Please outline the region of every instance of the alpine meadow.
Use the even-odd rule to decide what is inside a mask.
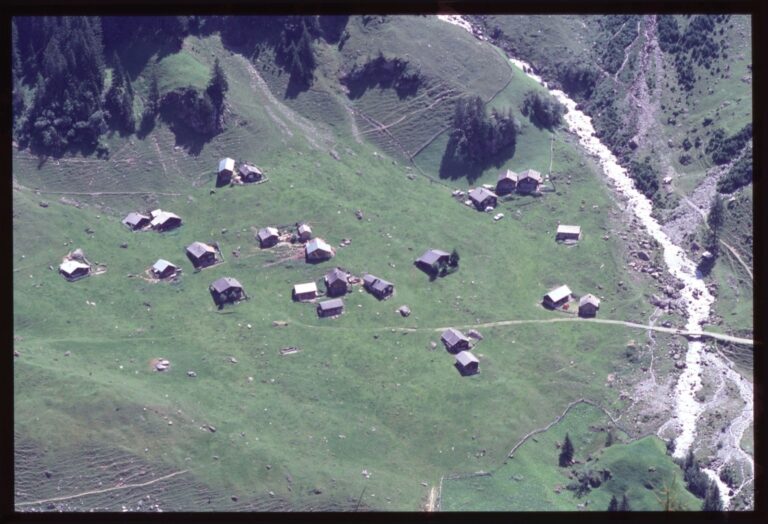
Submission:
[[[14,501],[16,512],[511,511],[754,511],[751,18],[747,15],[645,15],[12,16],[12,149]]]

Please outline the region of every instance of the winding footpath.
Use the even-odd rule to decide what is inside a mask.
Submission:
[[[576,108],[577,104],[561,90],[551,89],[541,77],[533,73],[529,64],[511,57],[509,61],[549,91],[567,110],[564,119],[569,130],[576,135],[583,149],[599,163],[606,177],[612,181],[615,191],[627,198],[627,209],[637,217],[649,235],[657,241],[662,249],[668,272],[685,284],[681,292],[686,305],[687,315],[686,332],[701,333],[701,325],[707,322],[714,299],[697,271],[694,263],[678,245],[674,244],[652,215],[653,207],[651,201],[636,189],[632,180],[613,154],[596,136],[590,117]],[[741,468],[745,475],[745,482],[730,496],[727,486],[719,479],[719,471],[726,463],[722,460],[716,460],[716,469],[704,469],[705,473],[719,485],[724,508],[728,509],[731,498],[746,485],[750,483],[754,474],[753,458],[742,449],[740,443],[746,429],[751,425],[753,418],[753,385],[732,368],[732,364],[718,353],[707,353],[701,340],[690,340],[686,354],[686,367],[679,379],[675,391],[676,419],[667,423],[674,426],[677,434],[674,456],[683,458],[695,443],[697,435],[697,421],[704,408],[695,398],[702,385],[701,377],[703,361],[719,375],[724,376],[736,383],[745,408],[728,426],[728,437],[718,454],[718,458],[724,457],[748,464],[748,468]],[[458,15],[438,15],[441,20],[457,25],[473,33],[471,25]]]

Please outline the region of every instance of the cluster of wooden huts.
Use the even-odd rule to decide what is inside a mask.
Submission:
[[[146,214],[135,212],[129,213],[121,222],[132,231],[154,230],[161,232],[177,228],[182,225],[182,220],[177,214],[159,209],[155,209]]]
[[[544,295],[542,300],[542,304],[549,309],[557,309],[568,310],[570,306],[570,302],[574,299],[572,292],[567,285],[561,285],[551,290]],[[591,294],[587,294],[578,298],[578,315],[584,317],[595,317],[600,306],[600,299]]]
[[[475,374],[479,372],[479,360],[471,351],[470,339],[460,331],[454,328],[447,328],[441,335],[441,341],[444,345],[447,351],[453,355],[455,359],[455,365],[459,372],[464,376]]]
[[[246,162],[242,162],[236,170],[235,160],[228,157],[220,160],[218,168],[216,185],[220,187],[227,185],[241,184],[261,182],[265,180],[265,176],[262,170],[255,166]]]

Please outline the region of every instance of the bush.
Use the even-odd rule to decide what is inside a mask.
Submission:
[[[753,178],[753,165],[752,152],[751,150],[745,154],[734,164],[729,172],[717,182],[717,190],[721,193],[732,193],[738,189],[751,183]]]
[[[658,175],[655,170],[651,165],[650,161],[650,157],[646,157],[642,163],[633,160],[630,165],[629,174],[635,183],[635,187],[649,199],[653,199],[659,188],[659,184]]]
[[[750,123],[733,136],[726,138],[724,129],[718,129],[713,132],[709,142],[705,150],[706,153],[711,155],[713,162],[719,165],[727,163],[738,154],[752,138],[752,124]]]

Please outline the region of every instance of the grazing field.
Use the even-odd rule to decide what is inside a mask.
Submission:
[[[667,490],[679,509],[698,510],[701,502],[684,488],[681,469],[665,453],[664,443],[655,437],[648,437],[635,441],[627,441],[627,435],[617,428],[602,411],[589,404],[575,405],[563,419],[545,432],[533,436],[515,451],[514,456],[484,474],[445,476],[441,497],[441,509],[447,511],[503,511],[512,507],[520,511],[605,511],[612,495],[619,500],[626,494],[633,511],[657,511],[663,508]],[[610,477],[580,497],[565,487],[575,480],[571,471],[580,471],[587,468],[597,472],[609,471]],[[580,464],[569,468],[558,466],[559,445],[568,433],[575,450],[574,457]],[[615,442],[610,446],[605,446],[609,431]]]
[[[603,298],[599,316],[643,323],[650,313],[645,284],[624,272],[621,243],[612,230],[620,213],[591,164],[584,161],[568,135],[555,134],[552,184],[540,197],[512,197],[497,208],[507,216],[499,222],[452,199],[449,187],[413,173],[365,141],[355,142],[350,128],[340,131],[282,101],[247,59],[227,52],[215,36],[187,38],[178,57],[166,56],[161,62],[191,83],[219,57],[229,79],[227,130],[209,141],[173,134],[162,122],[144,139],[111,137],[109,159],[71,157],[42,161],[20,150],[13,155],[13,249],[15,425],[19,481],[24,487],[17,504],[93,491],[143,477],[133,470],[144,465],[152,478],[186,471],[134,494],[150,494],[163,509],[347,509],[418,510],[445,472],[489,469],[500,463],[517,439],[557,417],[568,403],[586,396],[616,413],[628,404],[605,385],[608,374],[631,374],[624,350],[635,334],[618,325],[560,323],[484,328],[476,350],[482,371],[474,377],[461,377],[439,342],[440,328],[514,319],[548,319],[575,313],[545,311],[539,304],[545,291],[566,282],[577,296],[590,292]],[[395,297],[381,303],[358,287],[345,297],[345,313],[338,319],[317,319],[315,305],[291,302],[293,284],[318,280],[336,264],[358,276],[367,271],[395,283]],[[260,249],[253,235],[263,226],[289,227],[301,220],[338,250],[333,261],[306,264],[299,245]],[[223,156],[255,162],[270,178],[266,183],[213,189],[217,162]],[[526,126],[510,167],[548,172],[550,135]],[[160,208],[181,215],[184,225],[167,233],[131,232],[119,222],[129,211]],[[459,250],[459,272],[432,281],[412,264],[428,248]],[[106,272],[70,284],[55,271],[63,256],[81,247],[90,261],[106,266]],[[239,279],[250,299],[217,310],[207,287],[222,275]],[[196,273],[183,251],[192,241],[218,242],[224,262]],[[138,504],[134,496],[117,491],[74,500],[75,508],[115,509],[117,504]],[[184,269],[177,282],[149,282],[144,270],[163,257]],[[581,224],[585,236],[575,247],[554,243],[557,222]],[[514,104],[521,94],[510,86],[494,104]],[[162,357],[172,362],[169,372],[154,372],[150,361]],[[61,463],[66,483],[40,475]],[[102,475],[88,466],[111,461],[120,463]],[[501,85],[512,72],[502,63],[496,72]],[[328,121],[345,124],[334,102]],[[406,319],[394,311],[403,303],[414,312]],[[279,350],[289,345],[302,351],[283,356]],[[489,170],[479,182],[492,182],[495,174]],[[438,178],[428,161],[424,173]],[[502,60],[489,48],[491,64]]]

